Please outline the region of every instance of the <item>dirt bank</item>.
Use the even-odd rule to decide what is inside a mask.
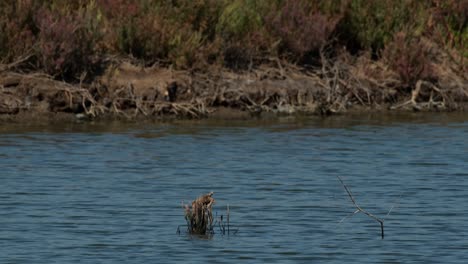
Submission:
[[[4,66],[0,72],[0,114],[3,120],[14,118],[46,116],[52,118],[62,118],[66,116],[82,119],[113,118],[136,119],[150,119],[170,117],[183,118],[201,118],[213,116],[240,117],[259,116],[267,113],[288,115],[295,114],[308,114],[323,115],[361,111],[444,111],[465,110],[468,100],[468,83],[466,78],[450,74],[450,67],[446,67],[447,76],[442,75],[437,81],[418,80],[412,89],[404,89],[396,75],[378,62],[367,61],[356,63],[348,63],[346,57],[333,63],[324,60],[321,67],[299,68],[279,61],[244,72],[234,72],[221,68],[215,68],[202,72],[179,71],[158,67],[142,67],[126,62],[111,63],[101,74],[80,83],[67,83],[39,73],[17,73],[13,68]]]

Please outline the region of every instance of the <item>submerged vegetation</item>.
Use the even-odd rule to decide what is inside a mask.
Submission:
[[[383,1],[351,0],[98,0],[61,1],[57,0],[14,0],[0,2],[0,73],[6,71],[27,74],[40,72],[52,79],[85,85],[92,83],[117,61],[126,60],[145,67],[159,67],[185,71],[193,78],[195,73],[209,75],[209,79],[216,80],[223,71],[254,75],[261,80],[292,80],[292,85],[300,84],[295,77],[299,74],[309,78],[309,83],[323,88],[322,92],[296,90],[297,98],[311,93],[318,112],[337,112],[351,104],[361,105],[392,104],[395,109],[405,104],[406,99],[414,108],[421,107],[420,103],[445,109],[456,109],[459,102],[468,100],[467,74],[468,44],[468,0],[405,0]],[[197,101],[197,107],[182,107],[184,113],[204,114],[196,109],[217,105],[248,108],[255,111],[291,105],[307,108],[307,98],[291,99],[293,95],[283,96],[286,91],[256,99],[238,92],[237,102],[226,100],[226,94],[216,94],[222,84],[205,84],[198,93],[210,86],[215,94],[211,100]],[[92,113],[113,111],[119,113],[130,105],[138,112],[179,113],[173,106],[143,107],[144,102],[131,97],[131,88],[126,102],[98,103],[104,96],[94,84],[86,87],[86,98],[82,96],[72,112],[83,111],[90,107],[101,109]],[[195,88],[185,87],[185,91],[193,92]]]

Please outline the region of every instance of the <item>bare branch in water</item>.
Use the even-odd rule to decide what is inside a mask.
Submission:
[[[227,222],[228,234],[228,236],[230,232],[229,219],[229,203],[227,206]]]
[[[357,204],[351,192],[344,182],[340,176],[337,176],[337,177],[340,181],[348,194],[352,202],[357,209],[352,215],[346,217],[339,222],[341,222],[345,219],[359,212],[361,212],[365,214],[371,218],[379,222],[381,229],[381,236],[383,240],[384,238],[384,220],[377,217],[363,209]]]

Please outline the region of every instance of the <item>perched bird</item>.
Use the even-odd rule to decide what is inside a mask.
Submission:
[[[166,101],[173,102],[176,100],[177,94],[177,89],[178,87],[176,81],[169,83],[164,94],[164,97]]]

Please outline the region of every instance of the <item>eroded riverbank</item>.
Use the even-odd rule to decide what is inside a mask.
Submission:
[[[7,1],[0,5],[0,68],[0,115],[5,119],[26,116],[69,116],[81,119],[118,119],[205,118],[228,113],[242,116],[311,114],[316,115],[330,115],[354,112],[419,111],[453,111],[464,110],[468,101],[466,22],[467,1],[401,1],[383,2],[348,0],[332,1],[152,1],[44,1]]]
[[[397,78],[392,78],[392,72],[376,62],[368,61],[367,66],[372,68],[372,77],[363,71],[363,64],[346,64],[338,60],[333,63],[324,63],[324,67],[307,69],[278,63],[276,67],[265,66],[244,72],[233,72],[219,67],[203,72],[180,71],[158,67],[144,67],[125,62],[111,63],[101,74],[77,83],[68,83],[56,80],[46,74],[32,73],[28,74],[5,70],[0,73],[0,115],[3,120],[36,118],[44,116],[48,118],[111,119],[124,119],[128,120],[172,118],[203,118],[210,117],[245,118],[262,115],[295,115],[300,114],[325,115],[364,112],[441,111],[463,111],[467,109],[468,95],[468,84],[466,77],[454,75],[442,76],[436,83],[420,79],[412,89],[403,89]]]

